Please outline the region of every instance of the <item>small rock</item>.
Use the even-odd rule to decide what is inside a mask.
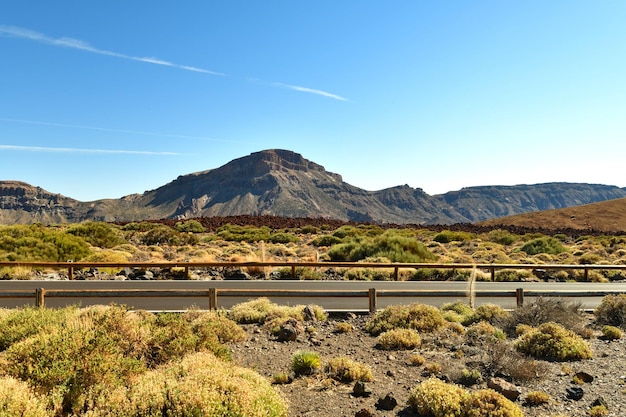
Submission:
[[[392,361],[396,359],[394,355],[390,354],[387,356],[387,360]]]
[[[308,321],[317,321],[317,317],[316,317],[314,308],[310,305],[307,305],[303,310],[303,315],[305,320]]]
[[[581,399],[582,399],[583,395],[584,395],[584,391],[582,388],[578,387],[568,387],[566,388],[567,398],[577,401]]]
[[[585,372],[579,372],[575,374],[574,378],[581,381],[585,383],[589,383],[593,382],[594,378],[593,376]]]
[[[354,384],[353,391],[353,395],[357,397],[368,397],[371,395],[371,391],[368,391],[364,382],[358,381]]]
[[[297,336],[298,334],[297,329],[290,324],[285,324],[287,325],[282,326],[279,331],[278,333],[277,340],[281,342],[295,341],[297,340]]]
[[[391,377],[395,377],[395,373],[391,370],[388,370],[386,373],[387,376]]]
[[[373,413],[366,409],[361,409],[360,411],[356,412],[355,417],[373,417],[374,415]]]
[[[398,405],[397,401],[393,395],[393,393],[389,393],[383,398],[379,398],[379,399],[376,404],[377,409],[382,410],[392,410]]]
[[[604,398],[602,397],[598,397],[598,398],[594,400],[591,404],[591,407],[599,406],[603,406],[607,408],[608,410],[608,404]]]
[[[521,390],[515,385],[501,378],[491,378],[488,382],[488,388],[490,388],[501,394],[511,401],[515,401],[521,394]]]

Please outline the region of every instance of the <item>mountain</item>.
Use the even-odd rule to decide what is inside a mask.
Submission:
[[[287,150],[273,149],[257,152],[234,160],[218,168],[180,176],[173,181],[156,189],[120,198],[82,202],[17,181],[0,181],[0,223],[58,223],[90,220],[103,221],[132,221],[169,218],[174,219],[238,215],[269,215],[287,217],[311,217],[368,222],[407,224],[439,224],[468,223],[533,211],[566,207],[626,197],[626,189],[607,185],[568,183],[554,183],[531,185],[470,187],[440,195],[429,196],[423,190],[405,185],[377,191],[367,191],[344,182],[340,175],[326,171],[324,167],[304,158],[300,154]]]
[[[526,228],[541,226],[547,229],[573,229],[582,230],[593,229],[610,234],[626,231],[626,198],[620,198],[596,203],[564,208],[532,212],[487,220],[478,224],[486,226],[514,226]]]

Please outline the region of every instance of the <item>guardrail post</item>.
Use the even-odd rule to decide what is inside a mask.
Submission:
[[[585,267],[584,270],[584,281],[587,282],[588,280],[588,268]]]
[[[69,280],[73,280],[74,278],[74,269],[73,267],[69,267],[68,270],[68,276]]]
[[[295,279],[296,277],[296,266],[294,265],[291,266],[291,270],[292,278]]]
[[[374,314],[377,310],[377,300],[376,289],[374,288],[370,288],[368,293],[369,299],[369,312]]]
[[[217,289],[215,288],[210,288],[209,291],[209,309],[212,310],[216,310],[217,308]]]
[[[35,303],[36,307],[44,307],[45,305],[45,292],[44,288],[37,288],[35,291]]]
[[[399,269],[396,265],[396,267],[394,267],[394,281],[398,281],[398,273]]]
[[[493,282],[495,282],[495,267],[491,266],[493,267],[490,267],[491,280]]]
[[[187,266],[185,266],[184,271],[185,278],[188,279],[190,278],[189,267]]]
[[[524,303],[524,292],[523,288],[520,288],[516,289],[516,299],[517,307],[522,307]]]

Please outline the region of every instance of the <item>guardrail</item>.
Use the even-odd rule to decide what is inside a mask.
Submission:
[[[243,290],[210,288],[202,290],[81,290],[35,288],[35,290],[0,291],[0,298],[34,299],[35,306],[44,308],[46,298],[72,298],[111,297],[122,298],[145,297],[206,297],[208,302],[208,310],[214,310],[219,308],[218,297],[249,297],[253,298],[268,297],[289,297],[290,299],[302,297],[343,298],[349,297],[356,298],[368,298],[368,311],[372,313],[377,311],[379,297],[413,298],[422,297],[459,298],[467,297],[467,291],[396,290],[378,290],[374,288],[363,290],[273,290],[266,289],[260,290],[247,289]],[[479,291],[472,294],[474,298],[489,297],[515,297],[517,306],[523,306],[525,297],[598,297],[624,293],[619,291],[540,291],[518,288],[513,291],[501,290]]]
[[[393,269],[396,280],[400,269],[422,269],[426,268],[439,269],[477,269],[490,271],[491,280],[495,282],[495,271],[503,269],[554,270],[582,270],[586,281],[590,270],[626,270],[626,265],[591,264],[587,265],[571,264],[532,264],[460,263],[385,263],[363,262],[298,262],[280,261],[258,262],[70,262],[0,262],[0,267],[18,267],[60,269],[67,269],[69,280],[73,279],[75,269],[97,268],[183,268],[185,275],[189,278],[191,269],[207,267],[240,268],[291,267],[292,278],[296,278],[297,268],[303,267],[322,268],[368,268]]]

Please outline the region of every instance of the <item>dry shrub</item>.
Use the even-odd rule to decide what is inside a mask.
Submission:
[[[390,306],[381,311],[377,312],[371,319],[367,321],[365,328],[371,335],[378,335],[384,332],[397,328],[404,328],[413,329],[422,332],[432,332],[439,329],[444,326],[446,322],[438,308],[431,306],[417,303],[410,305],[400,305]]]
[[[594,314],[599,324],[610,325],[623,328],[626,327],[626,294],[619,294],[617,295],[608,295],[603,298],[601,304],[595,309]]]
[[[544,323],[551,322],[557,323],[566,328],[581,333],[583,329],[584,315],[581,302],[560,298],[551,298],[539,297],[533,302],[529,303],[517,308],[508,316],[495,322],[510,336],[515,336],[515,329],[519,324],[523,324],[536,327]]]
[[[531,391],[526,394],[525,404],[531,406],[536,406],[549,403],[551,399],[550,395],[542,391]]]
[[[606,325],[601,328],[602,334],[602,338],[605,340],[618,340],[622,338],[622,331],[618,327],[607,325]]]
[[[330,359],[324,367],[324,371],[332,378],[338,381],[347,383],[355,381],[370,382],[374,380],[371,368],[364,364],[357,362],[346,356],[343,356]]]
[[[466,398],[463,404],[464,413],[464,417],[483,417],[487,416],[500,417],[523,417],[522,409],[502,395],[490,389],[483,389],[474,392]]]
[[[465,390],[456,385],[446,383],[434,377],[426,380],[417,385],[411,392],[408,400],[408,404],[418,415],[422,415],[436,417],[461,417],[463,414],[463,404],[469,395]]]
[[[353,332],[354,328],[352,324],[348,322],[340,322],[335,324],[334,333],[348,333]]]
[[[376,347],[383,350],[408,350],[416,348],[421,345],[421,339],[417,331],[410,329],[404,329],[400,328],[390,330],[379,335]]]
[[[517,351],[511,343],[496,339],[486,340],[482,347],[478,362],[483,369],[485,375],[497,375],[499,374],[508,375],[515,381],[522,382],[526,382],[544,378],[548,375],[549,367],[545,362],[535,360],[524,355]]]
[[[8,417],[16,416],[27,417],[46,417],[49,415],[46,409],[46,402],[37,395],[26,382],[21,381],[12,377],[0,377],[0,415]]]

